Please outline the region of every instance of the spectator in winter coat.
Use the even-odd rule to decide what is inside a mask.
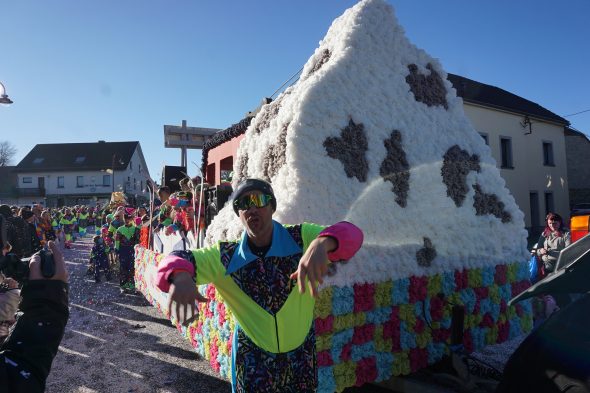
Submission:
[[[29,245],[30,243],[31,253],[36,252],[41,249],[41,242],[35,221],[36,218],[32,211],[28,210],[21,210],[20,214],[23,220],[26,221],[27,237]]]
[[[12,252],[20,258],[27,257],[32,255],[32,248],[31,239],[29,236],[29,231],[27,223],[20,217],[13,215],[11,208],[7,205],[0,205],[0,213],[5,218],[5,222],[7,234],[7,240],[12,247]]]
[[[45,280],[41,274],[40,259],[37,253],[31,260],[28,280],[24,285],[21,292],[22,299],[19,306],[19,316],[9,335],[0,347],[0,393],[39,393],[45,391],[45,382],[50,370],[53,359],[57,353],[69,315],[68,306],[68,276],[63,258],[59,249],[53,242],[49,242],[49,247],[53,254],[56,272],[52,278]]]
[[[554,271],[560,252],[565,248],[571,244],[570,233],[567,229],[563,227],[563,221],[561,215],[554,213],[549,213],[546,218],[546,226],[537,244],[536,255],[542,260],[545,273],[550,273]]]

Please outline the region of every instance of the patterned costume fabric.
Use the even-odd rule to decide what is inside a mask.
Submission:
[[[94,265],[94,276],[96,281],[100,281],[100,271],[102,270],[105,272],[106,280],[110,280],[111,275],[109,267],[109,262],[108,258],[107,251],[104,244],[101,238],[98,243],[95,243],[92,249],[91,254],[91,261]]]
[[[65,235],[66,243],[69,244],[72,240],[72,235],[76,221],[75,217],[71,215],[67,215],[67,216],[62,217],[59,223],[62,227]]]
[[[232,278],[241,289],[260,306],[272,315],[278,312],[291,292],[292,288],[296,285],[296,281],[289,278],[290,274],[296,270],[302,254],[300,253],[287,257],[270,257],[266,258],[262,257],[231,274]],[[227,270],[238,243],[220,243],[221,255],[221,261]],[[300,232],[300,226],[288,228],[288,230],[291,235],[302,248],[302,242]]]
[[[87,230],[89,213],[79,213],[78,216],[78,231],[80,235],[81,236],[85,236]]]
[[[237,333],[237,340],[239,344],[239,350],[236,355],[236,383],[234,389],[237,393],[253,392],[260,393],[282,392],[289,393],[311,393],[316,392],[317,384],[317,372],[314,329],[312,328],[301,347],[289,352],[276,354],[262,350],[249,339],[238,326]]]
[[[47,241],[54,240],[56,239],[56,235],[53,227],[51,223],[46,221],[42,221],[39,225],[38,228],[40,228],[42,233],[42,244],[44,245]]]
[[[104,224],[101,229],[101,235],[106,247],[108,248],[107,251],[110,251],[110,249],[113,245],[113,239],[111,235],[111,232],[109,232],[109,224]]]
[[[138,228],[132,225],[133,226],[122,226],[118,228],[115,237],[115,248],[118,252],[119,257],[120,269],[119,273],[120,277],[120,287],[124,289],[132,290],[135,288],[134,275],[134,253],[135,255],[134,246],[139,243],[139,232]]]
[[[12,252],[20,258],[30,256],[32,252],[30,237],[28,237],[28,227],[27,222],[20,217],[13,216],[5,218],[8,241],[12,246]]]
[[[303,345],[290,352],[277,354],[265,351],[254,344],[238,325],[236,329],[237,338],[234,386],[235,392],[282,392],[289,391],[298,392],[315,391],[317,384],[317,372],[315,366],[315,338],[312,327]],[[302,253],[283,257],[261,257],[232,273],[231,277],[241,290],[270,314],[274,315],[280,310],[297,282],[289,278],[290,274],[296,270]],[[227,270],[239,243],[220,243],[221,262]],[[301,233],[301,225],[285,228],[299,247],[304,248]]]
[[[149,232],[150,228],[147,226],[145,226],[140,229],[140,245],[145,248],[148,248],[149,244],[149,236],[150,236]]]

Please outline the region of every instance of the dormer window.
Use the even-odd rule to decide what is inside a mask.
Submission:
[[[44,158],[35,158],[32,163],[35,164],[41,164],[44,160]]]
[[[75,159],[75,163],[78,164],[79,164],[85,161],[86,157],[84,156],[79,156]]]

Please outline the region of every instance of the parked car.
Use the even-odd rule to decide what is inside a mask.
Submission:
[[[581,203],[573,206],[570,215],[570,225],[571,241],[574,242],[578,240],[590,232],[590,203]]]

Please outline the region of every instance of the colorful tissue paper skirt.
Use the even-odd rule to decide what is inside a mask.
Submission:
[[[463,345],[467,352],[477,351],[488,345],[500,343],[530,331],[533,325],[531,301],[524,301],[510,307],[506,304],[512,297],[529,287],[527,263],[513,263],[482,268],[447,272],[430,276],[422,276],[342,287],[327,287],[321,291],[315,307],[316,344],[319,382],[318,392],[342,391],[346,387],[387,380],[393,376],[408,375],[440,360],[449,350],[451,331],[451,312],[453,305],[463,305],[465,309]],[[191,343],[199,355],[208,360],[215,371],[227,379],[231,379],[231,339],[235,323],[230,311],[212,285],[199,286],[199,291],[211,300],[199,305],[199,318],[187,328],[175,323],[178,329]],[[167,295],[155,287],[156,266],[164,256],[137,245],[135,277],[137,287],[149,301],[167,317]]]

